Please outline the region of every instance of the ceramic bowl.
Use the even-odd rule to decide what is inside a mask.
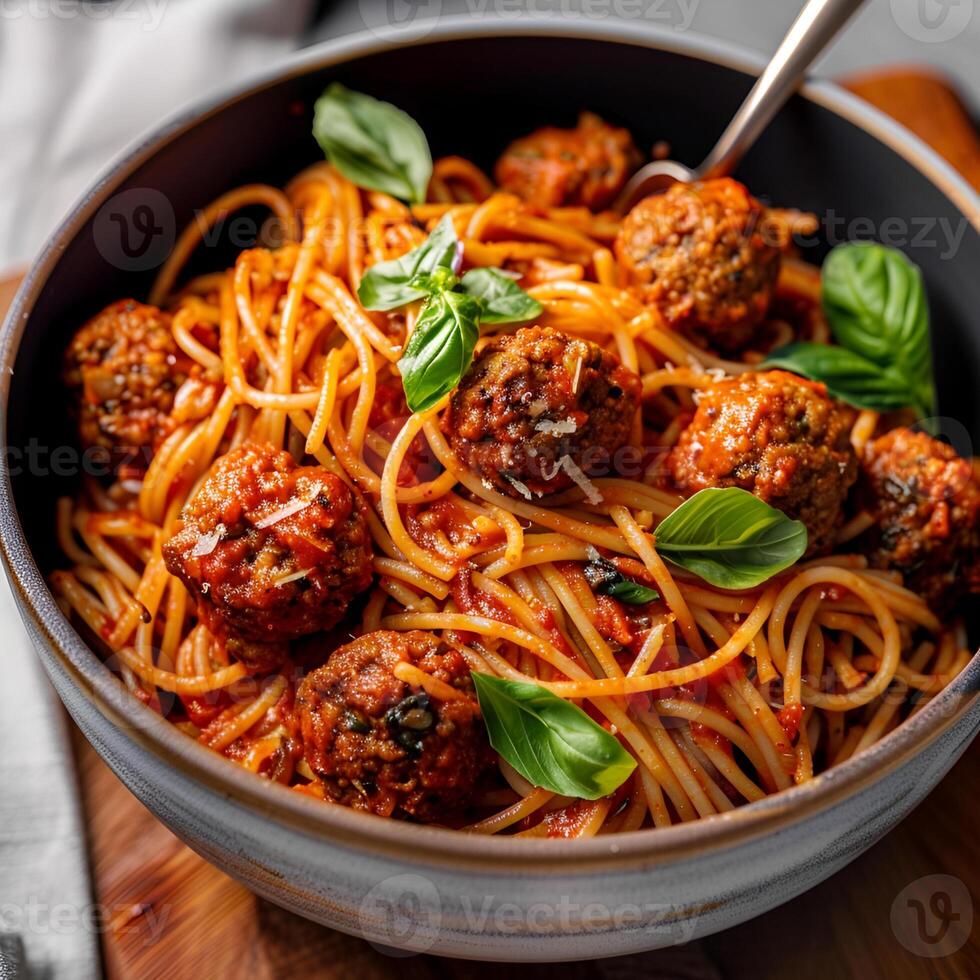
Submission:
[[[436,154],[461,153],[488,167],[506,141],[543,123],[570,124],[583,107],[631,127],[642,146],[667,138],[677,159],[698,163],[747,90],[760,66],[752,58],[708,42],[593,21],[492,18],[346,38],[307,50],[257,79],[171,120],[126,153],[82,198],[33,266],[6,321],[0,353],[0,400],[6,452],[0,475],[0,542],[23,618],[58,693],[87,738],[133,793],[193,849],[267,899],[320,922],[389,947],[503,961],[581,959],[653,949],[729,927],[784,902],[832,874],[887,832],[929,792],[969,744],[980,724],[980,661],[976,658],[949,689],[875,747],[811,782],[727,815],[673,828],[579,841],[522,840],[475,837],[385,820],[321,803],[266,783],[195,743],[128,695],[61,614],[44,580],[58,559],[53,532],[54,500],[74,487],[73,438],[60,392],[59,358],[71,329],[112,298],[142,294],[179,228],[207,201],[249,179],[279,183],[318,155],[310,134],[311,101],[334,79],[395,101],[421,121]],[[817,212],[825,218],[825,237],[810,248],[815,261],[834,237],[879,237],[901,246],[922,266],[928,285],[943,413],[962,422],[961,435],[980,430],[980,329],[980,243],[977,198],[937,157],[899,127],[833,85],[812,84],[790,103],[744,162],[739,175],[763,198]],[[233,253],[216,244],[205,259],[217,268]]]

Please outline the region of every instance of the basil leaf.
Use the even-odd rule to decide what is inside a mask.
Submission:
[[[610,794],[622,784],[636,768],[636,762],[616,738],[596,723],[579,707],[556,696],[537,684],[507,680],[476,672],[472,675],[492,747],[525,778],[534,785],[565,796],[594,800]]]
[[[856,407],[885,411],[897,410],[909,405],[909,391],[905,379],[891,368],[883,368],[847,348],[818,343],[799,342],[787,345],[771,353],[763,366],[767,368],[781,368],[825,384],[830,395]]]
[[[542,305],[516,284],[512,278],[498,270],[490,268],[479,268],[466,272],[458,286],[461,291],[480,300],[482,308],[481,322],[497,324],[528,321],[539,317],[543,310]]]
[[[347,89],[338,82],[328,87],[315,104],[313,134],[327,157],[343,176],[360,187],[385,193],[411,203],[424,203],[432,170],[432,161],[425,135],[416,122],[407,114],[390,104]]]
[[[843,346],[890,372],[906,386],[906,405],[912,405],[923,415],[934,414],[935,395],[932,374],[928,311],[921,271],[899,251],[875,243],[847,243],[832,250],[822,268],[823,306],[834,335]]]
[[[603,558],[598,552],[593,550],[593,557],[585,567],[584,574],[589,584],[596,592],[613,597],[628,604],[642,604],[654,601],[660,597],[658,592],[632,580],[625,577],[613,563]]]
[[[622,577],[620,581],[611,583],[603,587],[600,591],[609,596],[615,598],[624,603],[632,605],[638,605],[651,602],[659,598],[659,592],[629,579]]]
[[[656,549],[662,556],[718,587],[730,589],[753,588],[794,563],[806,552],[807,534],[805,525],[788,517],[745,490],[732,487],[704,489],[693,495],[664,519],[656,529]]]
[[[426,281],[426,276],[432,276],[439,270],[448,270],[455,275],[461,258],[459,244],[452,219],[447,213],[423,244],[397,259],[375,264],[366,271],[358,288],[358,299],[366,310],[387,311],[411,303],[443,288],[434,281]]]
[[[430,297],[420,316],[398,364],[402,377],[407,403],[412,412],[422,412],[434,406],[445,395],[454,389],[469,368],[479,333],[480,306],[472,297],[450,291],[440,291]]]

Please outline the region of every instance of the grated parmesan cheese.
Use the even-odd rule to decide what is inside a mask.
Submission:
[[[211,533],[201,534],[190,553],[190,557],[197,558],[204,557],[211,554],[220,542],[227,530],[223,523],[219,523]]]
[[[282,507],[256,522],[254,526],[258,529],[263,529],[271,526],[309,507],[320,492],[321,484],[316,482],[305,496],[295,498]]]
[[[596,505],[603,501],[603,496],[576,463],[567,454],[561,457],[560,464],[568,475],[583,491],[589,503]]]
[[[523,483],[508,475],[503,474],[505,479],[524,497],[529,500],[533,500],[532,494],[527,486]]]
[[[545,464],[542,464],[541,474],[544,481],[549,482],[555,477],[561,468],[562,465],[560,460],[554,464],[554,468],[548,473]]]
[[[277,588],[297,580],[307,577],[312,570],[313,569],[303,569],[296,572],[288,574],[277,579],[276,578],[275,584]]]
[[[535,424],[535,430],[556,437],[571,434],[576,432],[578,427],[576,422],[570,418],[558,421],[544,420]]]

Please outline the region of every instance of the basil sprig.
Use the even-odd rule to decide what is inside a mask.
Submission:
[[[394,260],[378,263],[368,269],[362,277],[358,290],[359,301],[366,310],[389,311],[423,298],[428,295],[434,285],[433,278],[440,269],[455,275],[458,271],[461,258],[459,243],[451,217],[446,215],[422,245]]]
[[[609,795],[627,779],[636,767],[636,762],[616,738],[596,723],[580,708],[533,683],[512,681],[474,672],[472,676],[492,747],[526,779],[534,785],[564,796],[593,800]]]
[[[409,115],[390,104],[361,93],[350,91],[339,83],[332,83],[315,103],[313,133],[327,157],[342,175],[358,186],[371,190],[381,191],[408,203],[424,203],[432,170],[432,159],[424,132]]]
[[[822,299],[824,310],[838,346],[796,342],[773,352],[764,366],[783,368],[824,383],[832,395],[858,407],[885,411],[911,406],[922,416],[933,415],[935,398],[932,374],[928,311],[921,271],[899,251],[875,243],[847,243],[832,250],[822,268]]]
[[[683,503],[658,525],[655,535],[656,550],[665,558],[720,588],[745,589],[757,586],[796,562],[806,551],[808,540],[806,527],[743,489],[732,487],[703,489]]]
[[[496,269],[475,269],[458,278],[462,251],[451,216],[446,214],[422,245],[396,260],[376,264],[366,271],[358,289],[358,299],[366,310],[388,311],[424,298],[426,302],[399,362],[408,406],[414,412],[426,411],[455,388],[470,366],[482,323],[525,322],[541,315],[542,305],[521,289],[511,277]]]
[[[593,551],[591,559],[585,568],[584,574],[590,585],[597,592],[614,598],[626,604],[637,605],[653,602],[660,597],[657,591],[624,576],[613,563],[605,559],[597,552]]]

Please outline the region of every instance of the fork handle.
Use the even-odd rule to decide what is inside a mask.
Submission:
[[[808,68],[862,4],[864,0],[808,0],[784,38],[769,64],[757,81],[712,150],[696,172],[701,179],[729,175],[802,81]]]

